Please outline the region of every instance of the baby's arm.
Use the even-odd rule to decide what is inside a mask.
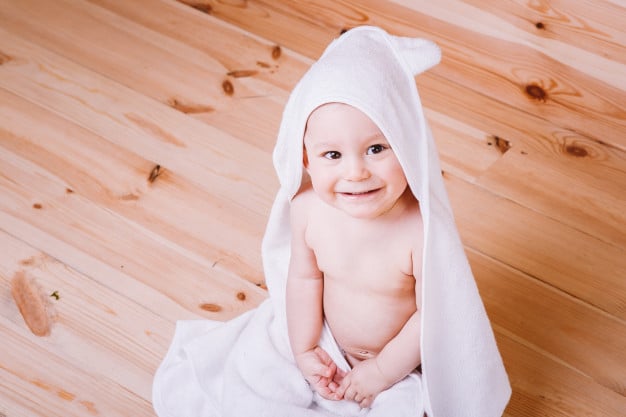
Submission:
[[[338,386],[334,379],[339,377],[336,365],[324,350],[318,346],[323,324],[323,273],[319,271],[314,253],[306,244],[305,235],[307,220],[307,196],[298,195],[292,202],[291,213],[291,256],[288,275],[286,299],[287,309],[288,334],[296,363],[307,380],[316,391],[326,398],[331,399],[339,399],[334,392]]]
[[[394,338],[389,341],[377,356],[359,363],[353,368],[343,380],[338,390],[338,394],[346,399],[358,402],[362,408],[369,407],[378,394],[401,380],[413,371],[421,362],[420,340],[421,336],[421,312],[419,308],[421,301],[421,279],[416,279],[415,290],[417,309]],[[413,276],[419,278],[422,274],[418,263],[414,262]]]
[[[420,312],[416,311],[407,322],[400,332],[389,342],[377,356],[359,363],[344,377],[337,391],[338,396],[355,401],[363,408],[369,407],[379,393],[401,380],[415,369],[421,363],[420,346]]]
[[[390,386],[402,379],[414,370],[421,362],[420,340],[421,326],[421,313],[418,309],[410,318],[402,329],[383,349],[374,359],[381,373]]]

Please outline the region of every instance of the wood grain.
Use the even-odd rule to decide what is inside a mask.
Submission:
[[[277,184],[270,156],[288,94],[329,42],[346,29],[363,24],[376,24],[398,35],[429,37],[442,47],[443,63],[415,79],[441,156],[443,173],[462,237],[514,389],[506,417],[622,416],[626,414],[626,63],[626,5],[618,1],[592,1],[375,0],[276,0],[178,0],[127,1],[115,0],[0,0],[0,349],[0,416],[155,416],[150,402],[151,379],[169,344],[177,319],[230,319],[266,300],[260,245]],[[10,282],[18,274],[33,278],[55,314],[48,336],[37,337],[30,331],[12,297]]]

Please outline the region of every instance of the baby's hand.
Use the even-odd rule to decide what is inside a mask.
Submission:
[[[392,385],[381,372],[374,358],[359,362],[343,379],[337,391],[337,393],[340,397],[357,402],[361,408],[369,408],[378,394]]]
[[[337,391],[341,379],[345,376],[345,372],[338,368],[326,351],[319,347],[317,347],[301,354],[296,357],[296,361],[300,370],[313,389],[323,397],[330,400],[339,400],[343,397],[338,395]]]

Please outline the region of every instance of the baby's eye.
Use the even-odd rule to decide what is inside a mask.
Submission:
[[[323,156],[324,158],[331,159],[331,160],[338,159],[341,157],[341,153],[337,151],[330,151],[323,154]]]
[[[367,153],[368,155],[377,154],[388,148],[384,145],[380,144],[369,146],[366,153]]]

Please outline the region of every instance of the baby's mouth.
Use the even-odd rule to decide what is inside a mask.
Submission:
[[[375,193],[376,192],[380,190],[381,189],[373,189],[369,190],[360,191],[350,192],[341,192],[339,193],[345,195],[350,196],[362,196]]]

